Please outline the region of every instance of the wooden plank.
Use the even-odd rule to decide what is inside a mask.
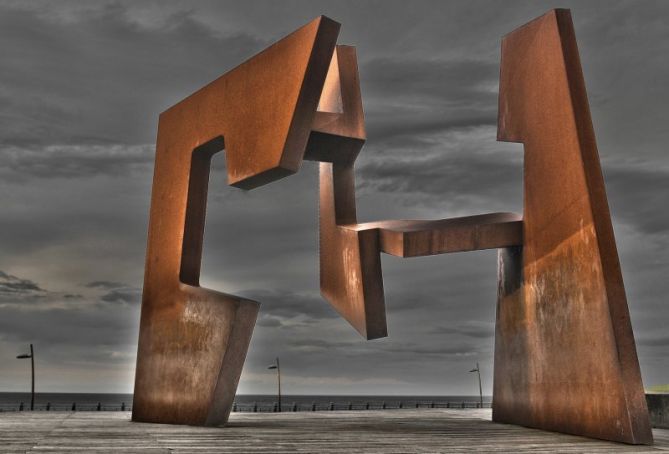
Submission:
[[[330,454],[367,453],[502,452],[531,453],[645,453],[669,451],[669,429],[654,429],[655,446],[634,446],[491,422],[491,409],[412,409],[408,410],[275,413],[234,413],[226,427],[219,428],[130,422],[130,412],[21,412],[0,414],[0,452],[99,453],[116,452],[131,453],[277,453],[302,452]]]

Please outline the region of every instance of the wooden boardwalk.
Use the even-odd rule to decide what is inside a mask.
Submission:
[[[490,410],[419,409],[412,410],[309,412],[287,413],[234,413],[226,428],[207,428],[137,423],[130,423],[130,412],[22,412],[0,413],[0,452],[99,453],[283,453],[430,453],[487,452],[632,453],[669,451],[669,430],[654,429],[656,446],[631,446],[502,424],[492,423]]]

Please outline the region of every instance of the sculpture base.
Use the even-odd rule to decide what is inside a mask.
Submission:
[[[256,302],[193,287],[188,287],[181,295],[188,295],[184,302],[166,310],[142,313],[142,327],[140,338],[132,420],[140,422],[217,426],[225,424],[231,410],[259,308]]]

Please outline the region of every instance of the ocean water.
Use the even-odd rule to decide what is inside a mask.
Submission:
[[[356,409],[402,408],[431,407],[443,408],[447,406],[473,408],[479,401],[479,396],[394,396],[372,395],[284,395],[281,405],[283,411],[335,410]],[[97,410],[99,404],[101,410],[131,410],[133,394],[57,393],[35,393],[35,410],[44,411],[60,411],[71,410],[74,403],[76,410],[85,411]],[[252,395],[240,394],[235,397],[235,411],[274,411],[277,401],[277,395]],[[25,410],[30,408],[30,393],[6,393],[0,393],[0,411],[18,411],[22,402]],[[484,396],[484,406],[490,406],[491,396]]]

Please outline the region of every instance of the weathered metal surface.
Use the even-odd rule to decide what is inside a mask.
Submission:
[[[340,25],[322,16],[308,24],[162,113],[159,122],[144,285],[132,420],[204,425],[222,425],[228,418],[258,310],[258,303],[199,287],[199,278],[210,158],[225,147],[229,184],[245,188],[255,187],[297,171],[302,160]]]
[[[496,328],[493,420],[629,443],[652,443],[652,436],[620,268],[571,17],[568,10],[554,10],[509,34],[503,39],[499,104],[498,140],[524,143],[524,223],[522,257],[517,249],[501,250],[500,255],[500,285]]]

